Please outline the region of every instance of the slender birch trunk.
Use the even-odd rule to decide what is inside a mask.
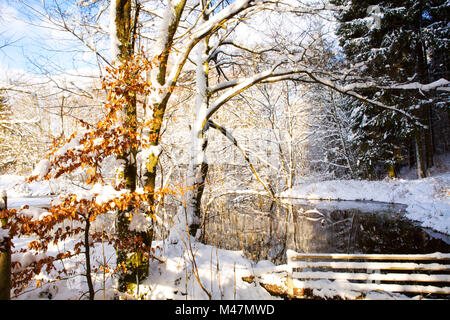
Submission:
[[[191,146],[190,161],[188,171],[188,185],[190,189],[187,193],[187,204],[186,215],[190,235],[195,236],[200,225],[201,215],[201,198],[204,190],[206,177],[208,169],[208,165],[206,157],[207,138],[206,135],[206,116],[209,103],[209,95],[207,91],[208,86],[209,66],[208,58],[209,56],[208,37],[198,45],[198,53],[196,61],[197,66],[196,73],[196,95],[195,118],[191,132]],[[207,21],[207,15],[203,18]]]

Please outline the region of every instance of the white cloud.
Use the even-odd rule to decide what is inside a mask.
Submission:
[[[28,30],[28,24],[20,18],[20,14],[18,10],[11,6],[6,3],[2,3],[0,6],[0,31],[3,37],[14,36],[25,36]]]

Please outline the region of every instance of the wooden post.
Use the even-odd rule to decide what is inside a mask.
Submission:
[[[288,272],[287,277],[287,286],[288,288],[287,293],[289,297],[290,298],[294,298],[294,289],[292,273],[292,269]]]
[[[11,278],[11,253],[9,244],[7,239],[0,238],[0,300],[10,300]],[[0,192],[0,211],[7,209],[7,198],[6,191],[2,190]],[[0,220],[0,227],[4,226],[7,222],[6,218]]]

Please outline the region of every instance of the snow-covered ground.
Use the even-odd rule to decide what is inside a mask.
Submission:
[[[149,299],[209,299],[199,283],[210,293],[213,299],[252,299],[257,300],[274,298],[263,287],[243,281],[241,277],[250,276],[255,263],[245,258],[243,252],[222,250],[215,247],[202,244],[191,238],[196,268],[194,268],[191,251],[187,249],[187,244],[180,241],[177,245],[158,241],[153,242],[157,255],[161,255],[162,261],[154,260],[150,266],[150,277],[139,287],[139,297]],[[86,279],[81,274],[85,274],[83,256],[79,256],[64,262],[65,269],[72,273],[63,280],[55,281],[56,271],[49,275],[41,273],[25,291],[13,299],[78,299],[82,296],[86,297],[87,286]],[[0,190],[5,190],[8,195],[8,208],[17,208],[27,204],[32,207],[49,205],[51,200],[59,193],[72,192],[82,194],[87,191],[69,181],[47,181],[27,183],[24,177],[15,175],[2,175],[0,179]],[[74,246],[76,240],[68,239],[56,245],[50,245],[48,251],[44,254],[24,253],[14,253],[11,260],[20,262],[24,268],[37,259],[47,256],[55,256],[63,250],[67,250]],[[113,288],[114,282],[110,275],[99,271],[93,274],[93,279],[96,292],[96,299],[112,299],[118,292]],[[107,260],[109,266],[114,268],[115,252],[112,246],[97,244],[91,253],[93,268],[98,267]],[[25,238],[14,239],[14,252],[26,247],[31,239]],[[30,214],[37,218],[43,214],[45,210],[40,208],[29,208]],[[126,296],[123,298],[136,298],[136,296]],[[37,279],[41,285],[36,287]]]
[[[149,299],[209,299],[207,291],[213,299],[249,299],[253,300],[280,299],[269,294],[262,284],[278,287],[281,291],[286,289],[286,282],[284,276],[263,272],[275,266],[269,261],[254,262],[244,257],[243,252],[219,249],[213,246],[201,244],[190,237],[192,250],[188,249],[189,245],[180,241],[177,245],[166,241],[154,241],[155,253],[161,259],[151,261],[149,278],[139,287],[139,297]],[[408,217],[421,222],[423,226],[431,228],[450,235],[450,172],[437,172],[431,177],[424,179],[401,179],[378,181],[354,181],[339,180],[300,184],[291,190],[284,192],[281,196],[311,199],[369,200],[405,204]],[[83,189],[67,181],[50,181],[26,183],[24,177],[3,174],[0,178],[0,189],[6,190],[8,197],[8,207],[19,207],[24,204],[39,206],[49,203],[52,197],[61,192],[82,192]],[[86,281],[80,274],[84,273],[83,256],[65,262],[65,268],[73,271],[73,275],[64,280],[52,281],[52,275],[39,275],[37,279],[46,280],[38,289],[32,285],[15,299],[78,299],[87,291]],[[358,293],[345,289],[341,282],[338,286],[331,282],[325,280],[317,284],[314,294],[327,299],[338,294],[342,297],[352,299],[358,297]],[[97,271],[94,275],[94,284],[96,292],[96,299],[112,299],[117,293],[114,289],[114,282],[110,275]],[[111,246],[98,244],[93,252],[92,261],[94,267],[101,265],[107,259],[110,266],[114,264],[115,252]],[[403,299],[408,298],[400,294],[371,293],[366,295],[364,299]],[[69,239],[56,246],[51,246],[47,254],[56,255],[64,245],[66,249],[74,244],[74,240]],[[36,259],[32,255],[15,253],[12,261],[21,261],[24,266]],[[16,250],[26,246],[28,239],[15,239]],[[295,282],[296,287],[302,288],[302,283]]]
[[[67,179],[50,180],[42,181],[37,181],[29,183],[25,181],[27,177],[9,174],[7,175],[0,175],[0,190],[5,190],[8,197],[8,207],[12,208],[23,204],[34,205],[30,202],[29,204],[30,198],[46,198],[63,193],[74,192],[84,189],[82,187],[75,184]],[[10,205],[14,203],[14,206]]]
[[[114,281],[110,274],[103,274],[102,270],[93,274],[93,281],[97,299],[113,299],[119,297],[123,299],[181,300],[208,300],[210,295],[212,300],[276,300],[281,298],[270,294],[264,287],[271,287],[276,289],[272,292],[282,293],[288,291],[286,273],[270,273],[275,267],[277,271],[288,270],[288,265],[274,266],[271,262],[266,260],[256,263],[245,258],[242,251],[223,250],[196,242],[191,238],[192,251],[187,248],[187,244],[180,243],[176,244],[164,243],[160,241],[155,242],[154,246],[160,259],[151,261],[149,276],[139,287],[139,292],[132,295],[119,294],[114,288]],[[56,273],[49,275],[40,274],[35,278],[41,282],[38,288],[35,280],[24,292],[13,298],[19,300],[54,299],[61,300],[86,298],[87,287],[86,280],[82,274],[84,273],[83,256],[65,262],[65,268],[71,273],[62,280],[55,281],[53,277]],[[326,280],[320,280],[312,284],[315,296],[328,299],[338,296],[345,299],[355,299],[360,297],[361,293],[353,290],[343,281],[337,283]],[[111,246],[98,244],[92,251],[93,268],[100,266],[104,260],[109,260],[110,265],[114,255],[114,250]],[[370,300],[386,300],[411,299],[404,295],[396,293],[368,292],[363,299]],[[31,254],[24,254],[20,256],[13,256],[13,260],[19,261],[25,266],[37,257]],[[69,240],[57,246],[51,246],[46,255],[53,255],[58,253],[63,245],[66,249],[74,244]],[[294,279],[294,286],[299,289],[305,286],[305,282]],[[15,243],[17,248],[23,247],[28,241],[17,239]],[[195,254],[195,265],[193,261],[191,252]]]
[[[195,242],[192,237],[192,252],[194,252],[196,269],[194,266],[191,253],[183,243],[172,244],[155,241],[156,255],[161,257],[161,261],[153,260],[150,266],[150,274],[146,281],[139,286],[139,295],[120,295],[125,299],[133,299],[137,298],[163,300],[208,300],[209,298],[199,283],[211,294],[211,298],[217,300],[225,299],[230,300],[260,300],[275,299],[264,288],[253,283],[244,282],[242,278],[252,275],[256,264],[244,257],[243,252],[239,251],[222,250],[215,247]],[[50,276],[41,274],[35,278],[40,280],[41,286],[37,289],[35,280],[24,292],[13,298],[18,300],[41,299],[77,299],[87,292],[87,286],[85,277],[81,275],[85,272],[82,255],[64,262],[64,267],[71,273],[64,280],[54,281],[55,271]],[[114,282],[111,275],[99,271],[93,274],[94,288],[96,292],[96,299],[113,299],[118,293],[114,288]],[[92,251],[92,258],[93,268],[100,266],[104,261],[108,261],[109,267],[114,267],[115,252],[112,246],[97,244]],[[21,262],[24,267],[41,256],[31,254],[14,254],[11,260]],[[68,240],[56,246],[52,245],[46,255],[52,256],[57,254],[63,247],[67,249],[73,246],[74,241]],[[23,248],[28,243],[27,239],[15,239],[15,249]]]

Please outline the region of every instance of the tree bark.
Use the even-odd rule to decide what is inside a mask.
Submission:
[[[11,254],[9,246],[3,245],[5,244],[0,243],[0,300],[10,300],[11,278]]]
[[[431,108],[429,104],[428,104],[423,107],[423,118],[425,123],[427,127],[424,131],[425,151],[426,164],[426,168],[429,169],[433,167],[434,165],[434,149],[433,142],[432,125]]]
[[[90,253],[89,236],[90,224],[89,217],[87,217],[85,225],[84,238],[85,253],[86,273],[86,277],[88,286],[89,296],[89,300],[94,300],[95,294],[94,287],[93,287],[91,271]]]
[[[199,44],[196,62],[197,66],[196,73],[196,97],[195,118],[191,132],[191,147],[190,160],[188,172],[188,185],[190,189],[187,193],[187,217],[189,232],[191,235],[195,236],[200,225],[201,215],[201,198],[204,190],[206,177],[208,169],[208,165],[206,157],[207,138],[205,130],[206,128],[206,115],[209,104],[209,95],[207,91],[208,86],[209,68],[209,64],[208,60],[209,54],[209,40],[207,37]],[[208,18],[205,14],[203,18],[205,22]]]
[[[132,20],[132,0],[112,0],[112,12],[114,24],[111,28],[113,33],[112,36],[117,41],[112,43],[112,52],[117,55],[112,59],[119,61],[125,61],[133,55],[134,51],[133,30],[132,26],[137,22]],[[136,189],[137,177],[137,172],[136,157],[137,151],[135,147],[132,146],[119,157],[124,162],[122,171],[126,189],[133,191]],[[132,133],[137,131],[137,119],[136,96],[132,91],[129,95],[128,103],[123,106],[124,126],[128,127]],[[138,12],[136,12],[134,19],[137,18]]]
[[[425,178],[426,176],[426,172],[424,154],[423,147],[421,130],[417,129],[415,131],[415,141],[416,161],[416,165],[417,177],[420,178]]]
[[[9,244],[9,239],[3,239],[3,241],[0,241],[0,300],[10,300],[11,280],[11,250]],[[0,203],[0,211],[7,209],[7,198],[6,193],[4,190],[0,195],[1,196]],[[0,228],[6,225],[7,221],[6,219],[0,219]]]
[[[131,206],[126,209],[118,212],[117,225],[118,238],[121,244],[117,249],[117,264],[123,266],[118,277],[118,291],[125,292],[130,289],[134,289],[140,281],[144,280],[148,275],[149,260],[148,256],[143,254],[135,245],[133,240],[130,245],[130,239],[141,239],[145,245],[151,244],[152,234],[152,230],[145,232],[137,232],[129,230],[130,218],[130,213],[133,209]],[[111,27],[112,47],[113,59],[120,62],[131,58],[134,53],[134,35],[139,13],[139,5],[132,10],[132,0],[113,0],[111,10],[113,24]],[[132,145],[118,157],[123,162],[121,170],[121,179],[120,183],[125,185],[126,189],[131,192],[135,192],[137,185],[137,163],[136,158],[138,150],[136,145]],[[136,136],[137,132],[137,98],[135,92],[128,92],[127,103],[123,106],[122,113],[124,121],[123,126],[128,129],[131,135]]]
[[[387,174],[389,178],[397,178],[397,174],[396,173],[394,164],[386,164],[386,168]]]
[[[425,169],[423,174],[426,175],[426,170],[433,166],[433,155],[434,157],[432,138],[432,127],[431,110],[429,104],[425,104],[420,106],[420,116],[423,122],[426,127],[420,130],[423,136],[423,147],[424,153],[421,159],[422,164],[423,168],[418,168],[419,172]],[[421,23],[422,18],[420,15],[419,19],[418,32],[420,37],[417,41],[415,48],[416,62],[415,70],[418,77],[418,80],[422,83],[428,83],[429,81],[427,60],[426,55],[426,51],[424,41],[422,38],[422,27]],[[418,98],[419,100],[423,99],[420,92]],[[418,139],[416,136],[416,145]]]

